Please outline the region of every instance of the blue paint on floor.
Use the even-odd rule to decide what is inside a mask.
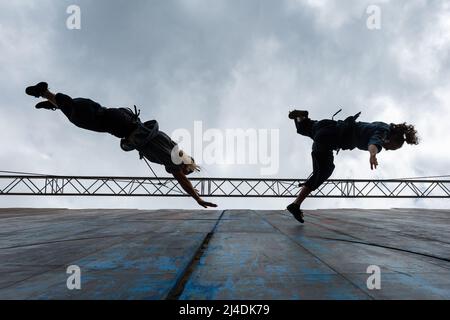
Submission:
[[[306,212],[306,225],[300,225],[283,211],[255,211],[247,210],[215,211],[163,210],[159,211],[121,210],[0,209],[0,299],[166,299],[175,288],[181,290],[180,299],[329,299],[450,299],[450,210],[321,210]],[[66,268],[70,265],[78,265],[81,269],[82,290],[68,290]],[[380,265],[382,290],[367,289],[367,267],[374,264]],[[212,236],[203,251],[199,250],[210,232]],[[199,251],[202,256],[194,260]]]

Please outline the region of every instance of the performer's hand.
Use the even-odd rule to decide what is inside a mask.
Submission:
[[[372,170],[377,169],[378,163],[377,159],[375,155],[372,155],[370,158],[371,171]]]
[[[212,207],[217,207],[217,205],[213,203],[204,201],[203,199],[199,199],[198,201],[197,199],[198,204],[203,207],[205,208]]]

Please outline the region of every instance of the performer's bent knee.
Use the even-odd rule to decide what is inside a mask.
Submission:
[[[320,177],[314,177],[314,176],[304,183],[304,186],[308,188],[312,191],[315,191],[327,180]]]
[[[316,189],[320,186],[318,186],[314,183],[311,181],[310,180],[306,181],[303,185],[303,186],[308,188],[309,190],[313,191],[318,190]]]
[[[332,164],[326,168],[321,168],[319,172],[314,172],[310,179],[307,180],[303,185],[307,187],[312,191],[314,191],[318,189],[325,181],[329,179],[334,171],[336,165]]]

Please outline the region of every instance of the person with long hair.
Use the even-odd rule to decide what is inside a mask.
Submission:
[[[311,138],[313,142],[312,150],[313,174],[302,186],[302,188],[296,200],[286,208],[300,223],[304,223],[304,216],[301,209],[301,205],[311,192],[317,190],[332,174],[335,168],[333,151],[342,150],[352,150],[356,148],[369,152],[369,163],[372,170],[377,169],[378,163],[377,154],[384,150],[398,150],[406,143],[411,145],[415,145],[419,144],[419,140],[415,126],[404,123],[398,124],[379,122],[357,122],[358,115],[348,118],[344,121],[336,121],[327,119],[318,121],[310,119],[308,111],[294,110],[289,113],[289,119],[294,120],[298,134]]]
[[[107,108],[90,99],[82,98],[74,98],[62,93],[55,94],[49,91],[47,82],[41,82],[36,85],[25,88],[26,94],[39,98],[47,99],[36,105],[36,109],[61,110],[71,123],[78,127],[92,131],[109,133],[121,139],[120,145],[124,151],[138,150],[141,156],[154,163],[163,165],[168,173],[172,174],[182,188],[204,208],[217,207],[217,205],[203,200],[186,176],[196,171],[200,171],[200,167],[195,163],[194,159],[179,149],[177,144],[166,134],[160,130],[157,121],[153,120],[142,123],[139,118],[139,113],[127,108]]]

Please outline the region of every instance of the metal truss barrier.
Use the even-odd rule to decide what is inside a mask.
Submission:
[[[188,197],[174,178],[122,177],[57,176],[50,176],[0,175],[0,195],[33,196],[80,196],[151,197]],[[310,197],[325,198],[450,198],[450,180],[329,180],[317,190],[312,193]],[[192,178],[191,181],[202,197],[232,197],[287,198],[296,196],[300,189],[300,185],[306,180],[284,179],[252,179],[230,178]]]

